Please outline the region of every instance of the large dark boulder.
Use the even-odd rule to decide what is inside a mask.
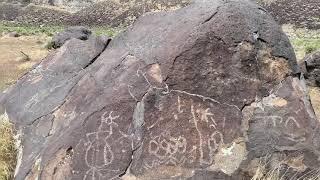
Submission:
[[[69,27],[64,30],[65,31],[60,32],[54,36],[52,40],[52,44],[53,48],[57,48],[61,47],[64,43],[73,38],[75,39],[84,40],[88,40],[92,33],[88,28],[81,26],[72,26],[74,27]]]
[[[281,29],[265,11],[255,4],[244,0],[232,0],[197,3],[173,12],[165,13],[154,13],[143,16],[129,29],[117,37],[103,50],[104,43],[98,43],[97,38],[90,41],[71,40],[22,78],[2,96],[0,101],[3,111],[16,126],[21,141],[15,179],[128,179],[137,177],[139,179],[249,179],[257,169],[259,160],[268,158],[270,163],[263,164],[266,170],[282,172],[284,177],[298,177],[311,175],[319,168],[320,146],[319,121],[315,119],[314,113],[307,96],[304,82],[300,75],[294,53],[288,39]]]

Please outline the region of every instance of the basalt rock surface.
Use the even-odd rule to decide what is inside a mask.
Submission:
[[[267,158],[271,163],[263,164],[267,171],[277,169],[287,177],[298,177],[312,175],[318,170],[319,164],[320,137],[319,124],[308,99],[304,81],[300,74],[293,50],[288,39],[273,19],[261,8],[252,2],[243,0],[199,2],[173,12],[150,13],[138,19],[133,26],[110,42],[104,50],[105,43],[95,39],[84,41],[72,39],[23,77],[0,98],[2,110],[16,126],[20,139],[19,159],[15,175],[16,179],[122,179],[234,179],[250,179],[259,166],[261,159]]]
[[[308,85],[318,87],[320,87],[320,51],[316,51],[306,56],[303,61],[303,64],[301,64],[302,68],[304,71],[305,77],[308,84]]]

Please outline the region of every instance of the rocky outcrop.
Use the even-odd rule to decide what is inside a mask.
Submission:
[[[54,7],[47,7],[37,6],[35,5],[31,4],[29,5],[24,7],[20,10],[18,15],[14,21],[23,24],[44,25],[42,24],[51,25],[60,25],[67,24],[64,22],[67,22],[72,16],[72,14],[66,11],[61,10],[53,8]]]
[[[105,24],[113,26],[130,25],[139,17],[143,14],[147,12],[162,11],[166,11],[183,7],[187,5],[189,1],[187,0],[166,1],[158,0],[147,1],[135,0],[121,0],[120,2],[113,0],[106,0],[104,1],[97,2],[79,11],[74,13],[72,18],[66,23],[73,25],[93,25],[98,26],[102,24]]]
[[[38,24],[70,25],[115,26],[132,24],[136,18],[147,12],[160,11],[176,9],[183,7],[189,4],[192,0],[172,0],[168,1],[162,0],[88,0],[32,0],[28,1],[20,0],[7,0],[8,3],[0,3],[0,20],[14,20],[20,23],[33,24],[40,25]],[[320,14],[320,2],[317,0],[250,0],[253,2],[257,2],[273,15],[280,24],[292,24],[298,27],[305,27],[311,29],[320,29],[320,22],[319,18]],[[12,11],[8,11],[8,6],[14,10]],[[193,0],[201,2],[203,0]],[[19,11],[15,10],[19,7]],[[27,7],[22,7],[23,4]]]
[[[93,4],[85,8],[80,11],[74,13],[71,19],[68,20],[67,24],[78,25],[94,25],[98,26],[105,25],[109,25],[114,26],[114,24],[113,20],[117,18],[119,16],[125,11],[130,8],[124,5],[119,3],[112,0],[106,0],[108,1],[104,1]]]
[[[19,10],[20,12],[22,8],[21,5],[14,4],[8,3],[1,3],[0,1],[0,20],[4,20],[11,21],[15,20],[18,16],[19,14]]]
[[[48,5],[58,7],[62,7],[65,9],[67,9],[72,12],[75,12],[87,7],[95,3],[97,3],[100,1],[98,0],[29,0],[29,2],[38,5]]]
[[[1,108],[15,125],[18,130],[21,141],[18,165],[15,174],[16,179],[128,179],[132,178],[145,179],[249,179],[257,169],[259,160],[266,157],[271,160],[263,166],[272,171],[277,167],[284,177],[298,177],[313,175],[319,166],[320,135],[319,124],[308,99],[303,78],[301,79],[294,53],[288,39],[275,22],[262,8],[246,0],[231,0],[197,3],[173,12],[165,13],[154,13],[143,16],[128,30],[117,37],[103,50],[106,43],[92,37],[85,41],[72,39],[23,77],[0,98]]]
[[[316,51],[316,52],[310,54],[305,57],[301,66],[304,71],[305,77],[309,86],[320,87],[320,51]]]
[[[168,1],[164,0],[147,0],[149,1],[141,0],[30,0],[30,2],[39,5],[50,5],[59,7],[63,7],[75,12],[93,5],[105,2],[110,3],[118,3],[122,5],[129,6],[139,6],[143,4],[146,10],[149,9],[166,9],[170,7],[174,7],[181,6],[189,4],[192,0],[172,0]]]
[[[292,24],[296,26],[296,27],[300,27],[312,29],[319,29],[320,27],[320,1],[316,0],[258,0],[276,19],[280,24]]]
[[[47,4],[41,1],[35,4],[27,4],[24,6],[18,4],[0,3],[0,20],[7,20],[14,21],[21,24],[44,25],[66,25],[77,26],[81,25],[88,26],[123,26],[130,25],[140,16],[144,13],[148,12],[177,9],[188,4],[184,0],[170,1],[163,1],[155,0],[146,2],[137,0],[135,1],[123,1],[119,2],[115,0],[103,0],[105,1],[93,2],[80,1],[88,5],[81,5],[74,7],[57,6],[43,5]],[[8,11],[7,6],[12,7],[13,11]],[[13,8],[19,8],[17,11]],[[74,1],[67,1],[70,3]]]

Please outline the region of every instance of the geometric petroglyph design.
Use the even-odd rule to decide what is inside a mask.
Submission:
[[[160,164],[169,164],[176,165],[184,163],[189,160],[191,164],[194,161],[196,157],[192,156],[195,153],[196,147],[195,147],[188,152],[187,151],[187,139],[182,136],[177,137],[173,137],[169,134],[162,134],[162,135],[154,137],[153,138],[149,143],[148,152],[158,158],[157,162]],[[146,164],[147,168],[152,168],[155,164],[151,165]],[[191,156],[186,157],[187,154]]]
[[[214,156],[221,144],[224,144],[224,136],[222,132],[224,128],[226,119],[220,117],[218,122],[215,118],[215,114],[203,103],[194,103],[189,99],[184,102],[180,96],[177,96],[176,108],[173,113],[170,121],[174,120],[178,122],[184,121],[189,124],[188,129],[193,129],[194,135],[198,137],[191,137],[197,140],[189,141],[190,135],[181,133],[183,134],[172,136],[170,131],[164,130],[165,132],[159,135],[151,137],[148,143],[148,152],[153,158],[149,161],[144,161],[141,168],[146,169],[151,169],[160,165],[188,165],[197,164],[203,166],[211,165],[214,161]],[[158,121],[146,128],[151,129],[161,122],[161,116]]]
[[[114,170],[107,167],[114,162],[114,153],[112,149],[108,143],[108,141],[114,132],[115,131],[120,131],[117,122],[113,121],[121,117],[118,115],[114,115],[112,110],[111,112],[105,112],[101,117],[101,123],[96,132],[87,133],[86,136],[87,140],[86,145],[87,146],[85,156],[85,163],[89,168],[86,172],[85,177],[84,175],[83,180],[89,180],[110,179],[114,179],[118,177],[118,175],[111,178],[107,178],[106,176],[110,176],[112,174],[119,172],[118,168]],[[126,138],[129,136],[121,132],[122,138]],[[107,172],[113,172],[111,173],[105,173]]]
[[[274,126],[272,127],[278,127],[276,126],[283,125],[287,128],[289,124],[291,124],[297,128],[300,128],[301,127],[297,120],[293,117],[284,118],[280,116],[259,116],[255,118],[264,120],[265,125],[266,124],[270,123]]]

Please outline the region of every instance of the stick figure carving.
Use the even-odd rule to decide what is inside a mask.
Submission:
[[[103,178],[101,171],[108,169],[108,166],[112,163],[114,159],[114,155],[112,149],[108,143],[108,139],[110,138],[113,133],[114,129],[118,127],[118,124],[113,121],[117,119],[121,116],[113,116],[113,111],[109,112],[105,112],[101,117],[101,123],[96,132],[88,133],[86,134],[87,138],[87,147],[85,155],[85,162],[89,169],[82,180],[99,179]]]

